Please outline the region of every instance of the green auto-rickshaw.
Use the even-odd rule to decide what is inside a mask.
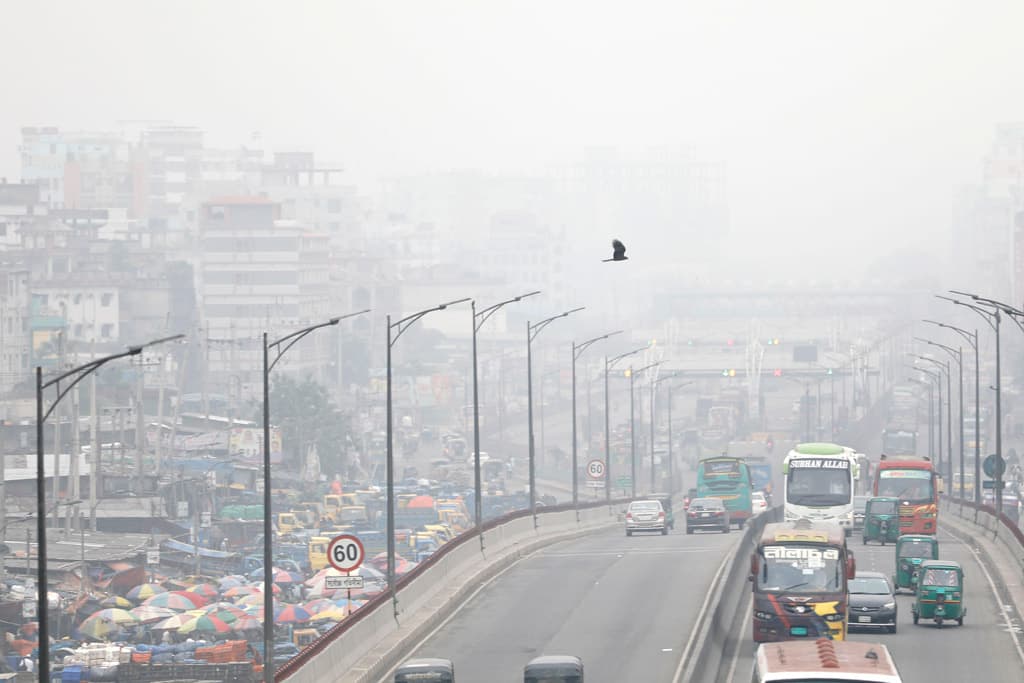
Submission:
[[[665,493],[652,493],[647,497],[651,499],[657,500],[662,504],[662,508],[666,515],[666,524],[670,530],[674,530],[674,521],[673,502],[671,494]]]
[[[945,620],[955,620],[962,626],[966,611],[963,604],[963,569],[959,563],[949,560],[926,560],[920,565],[918,583],[912,608],[912,617],[915,625],[921,618],[932,619],[940,629]]]
[[[439,683],[454,683],[454,666],[450,660],[439,658],[420,658],[407,660],[395,670],[394,683],[408,683],[429,681]]]
[[[898,592],[902,587],[914,591],[916,588],[920,565],[925,560],[939,560],[939,550],[937,537],[928,535],[906,534],[898,537],[895,550],[896,572],[893,578],[894,590]]]
[[[895,542],[899,535],[899,499],[892,497],[872,497],[867,502],[866,507],[862,540],[865,545],[870,541],[880,541],[883,546],[887,542]]]

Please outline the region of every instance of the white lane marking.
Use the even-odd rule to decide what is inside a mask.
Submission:
[[[735,674],[739,659],[744,647],[745,639],[741,638],[737,641],[726,681],[735,681]],[[752,619],[752,609],[753,601],[751,594],[744,618],[744,623],[750,623]]]
[[[943,535],[952,538],[957,543],[963,546],[967,552],[971,555],[976,563],[981,569],[986,578],[994,599],[997,604],[1002,604],[1000,596],[994,581],[990,573],[982,560],[978,551],[960,539],[958,535],[948,531],[943,531]],[[1000,610],[1005,626],[1003,630],[1009,633],[1015,649],[1023,665],[1024,663],[1024,650],[1017,638],[1013,636],[1014,629],[1020,629],[1014,622],[1015,620],[1010,617],[1005,605],[1002,605],[1004,609]]]
[[[715,592],[721,575],[733,559],[733,554],[731,546],[723,558],[710,584],[701,607],[693,622],[694,626],[702,622],[709,606],[710,601]],[[697,628],[691,628],[691,632],[673,676],[673,683],[679,683],[687,661],[695,647],[696,639],[699,633]]]
[[[662,648],[661,651],[664,652],[672,652],[673,650],[673,648]]]
[[[628,555],[661,555],[684,554],[700,552],[721,552],[722,548],[708,547],[693,547],[691,548],[653,549],[641,549],[629,551]],[[542,554],[545,557],[579,557],[602,556],[614,556],[620,558],[624,557],[624,554],[613,551],[606,551],[596,550],[594,551],[562,552],[551,552]]]

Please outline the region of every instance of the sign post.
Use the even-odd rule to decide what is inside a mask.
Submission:
[[[365,558],[365,549],[359,538],[353,535],[343,534],[333,538],[328,545],[327,552],[328,560],[332,567],[341,572],[345,573],[345,577],[325,577],[325,588],[330,588],[331,584],[346,588],[347,594],[347,603],[346,608],[347,616],[351,616],[351,591],[352,587],[361,588],[363,584],[363,576],[351,576],[351,572],[357,570],[362,564]],[[340,581],[330,581],[330,579],[340,579]]]

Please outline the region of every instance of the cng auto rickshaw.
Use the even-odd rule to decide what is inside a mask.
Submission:
[[[963,603],[963,569],[959,563],[949,560],[926,560],[920,565],[918,583],[912,608],[913,623],[918,624],[920,618],[933,620],[940,629],[946,620],[956,620],[958,625],[962,625],[966,613]]]
[[[897,539],[895,552],[896,572],[893,578],[894,591],[898,592],[901,588],[907,588],[914,592],[916,588],[921,563],[925,560],[939,560],[939,554],[938,541],[936,537],[928,535],[904,534]]]
[[[423,681],[435,681],[439,683],[454,683],[454,666],[450,660],[439,658],[419,658],[408,660],[397,668],[394,675],[394,683],[409,683]]]
[[[524,669],[524,683],[583,683],[583,662],[579,657],[566,655],[539,656],[530,661]]]
[[[862,540],[865,545],[872,540],[880,541],[883,546],[887,542],[895,542],[899,535],[899,521],[898,517],[899,499],[892,497],[873,497],[868,500],[866,505]]]
[[[666,515],[666,523],[669,529],[674,530],[674,522],[673,503],[671,494],[665,493],[653,493],[648,496],[650,499],[659,500]]]

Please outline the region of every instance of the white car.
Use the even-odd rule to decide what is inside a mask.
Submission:
[[[755,515],[765,512],[768,507],[767,501],[762,491],[756,491],[751,494],[752,508],[752,514]]]

